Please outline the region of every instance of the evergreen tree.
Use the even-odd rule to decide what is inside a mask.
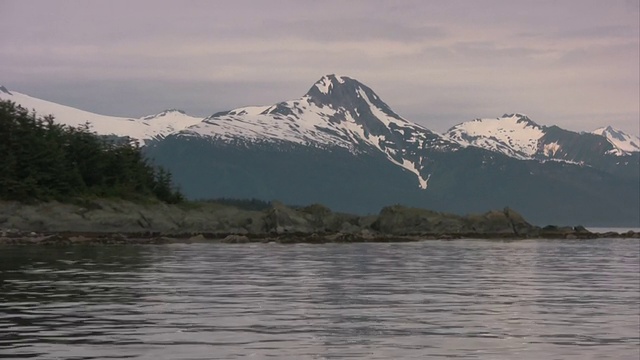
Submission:
[[[173,187],[171,174],[164,170],[151,165],[136,144],[130,141],[120,142],[110,141],[91,133],[87,124],[77,128],[56,124],[52,116],[39,117],[10,101],[0,101],[0,198],[23,201],[30,200],[63,200],[76,196],[102,196],[126,198],[147,198],[154,197],[162,201],[173,203],[183,201],[183,195]]]

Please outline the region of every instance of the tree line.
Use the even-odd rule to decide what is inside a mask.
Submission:
[[[173,186],[171,173],[159,167],[155,167],[145,158],[137,144],[129,139],[108,139],[92,133],[87,125],[76,128],[56,123],[52,115],[40,116],[10,101],[2,100],[0,104],[0,199],[24,201],[37,200],[43,201],[56,200],[64,201],[75,198],[88,196],[133,199],[144,199],[155,198],[168,203],[176,203],[183,200],[183,195]]]

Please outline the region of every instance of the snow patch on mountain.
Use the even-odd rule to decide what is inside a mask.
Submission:
[[[323,79],[315,84],[315,86],[319,89],[321,93],[325,94],[329,94],[330,90],[331,90],[332,82],[328,80],[323,78]]]
[[[157,114],[145,116],[140,118],[140,120],[152,120],[150,119],[165,117],[173,115],[177,115],[181,114],[182,115],[186,115],[186,114],[183,110],[175,109],[167,109]]]
[[[543,152],[545,156],[549,157],[553,157],[560,149],[560,145],[556,142],[551,142],[553,143],[544,144],[543,148]]]
[[[419,184],[419,188],[423,189],[427,189],[428,185],[428,182],[432,174],[428,174],[426,178],[422,176],[420,172],[415,163],[412,162],[406,159],[402,159],[402,163],[400,163],[391,158],[392,162],[396,164],[417,175]]]
[[[351,144],[350,132],[343,133],[338,137],[330,133],[332,127],[329,119],[337,113],[332,108],[321,108],[303,98],[296,101],[286,102],[285,106],[293,111],[289,115],[284,115],[269,113],[269,106],[259,107],[246,107],[232,110],[228,112],[216,114],[195,125],[184,130],[180,134],[193,136],[208,137],[228,142],[239,140],[254,142],[275,141],[286,141],[306,145],[320,146],[325,145],[334,145],[348,148]],[[305,114],[301,120],[301,114]]]
[[[138,141],[139,145],[143,145],[147,141],[154,138],[163,137],[171,133],[178,131],[202,121],[203,119],[187,115],[182,111],[173,109],[164,111],[158,114],[146,116],[138,119],[102,115],[36,98],[14,91],[10,91],[3,87],[0,91],[0,99],[12,101],[29,110],[34,110],[40,116],[51,115],[55,116],[55,122],[74,127],[88,125],[89,130],[101,135],[127,136]]]
[[[617,149],[624,153],[640,152],[640,137],[635,136],[627,134],[610,126],[602,127],[593,131],[591,133],[603,136]]]
[[[540,126],[529,119],[526,115],[520,114],[506,114],[501,117],[492,119],[477,119],[459,124],[449,129],[445,135],[451,139],[458,142],[464,146],[475,146],[502,153],[512,157],[523,159],[528,159],[535,155],[538,150],[538,142],[544,134],[544,129]]]
[[[350,78],[331,74],[333,75],[327,75],[323,76],[323,77],[313,85],[322,93],[328,95],[333,87],[335,82],[339,84],[344,84],[346,80]]]
[[[328,106],[319,106],[311,100],[309,96],[305,96],[299,99],[280,103],[279,106],[289,110],[278,113],[269,112],[270,106],[258,107],[251,107],[252,112],[242,108],[214,115],[195,125],[184,130],[180,134],[215,138],[219,140],[228,141],[241,140],[255,142],[274,141],[286,141],[304,145],[310,145],[320,147],[343,147],[357,154],[359,148],[358,143],[363,141],[381,150],[380,143],[386,140],[385,136],[377,136],[365,131],[364,127],[356,121],[351,111],[341,108],[334,109]],[[376,111],[378,118],[385,124],[406,125],[388,116],[381,111]]]

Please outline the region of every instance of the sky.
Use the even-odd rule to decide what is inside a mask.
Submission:
[[[632,134],[640,135],[640,0],[417,0],[317,1],[305,0],[163,1],[151,0],[65,1],[0,0],[0,84],[11,90],[101,114],[134,117],[152,114],[174,107],[198,117],[246,105],[267,105],[300,97],[325,74],[349,75],[372,88],[394,111],[409,120],[441,132],[458,123],[478,118],[494,118],[506,113],[524,113],[540,125],[557,125],[575,131],[589,131],[608,124]]]

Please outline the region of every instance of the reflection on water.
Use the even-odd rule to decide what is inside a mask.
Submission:
[[[240,358],[309,359],[406,359],[441,358],[478,359],[637,359],[640,355],[639,327],[640,323],[640,248],[638,240],[540,241],[498,242],[463,240],[399,244],[251,245],[200,244],[82,247],[0,247],[0,358],[79,359],[131,358],[140,359],[236,359]]]

